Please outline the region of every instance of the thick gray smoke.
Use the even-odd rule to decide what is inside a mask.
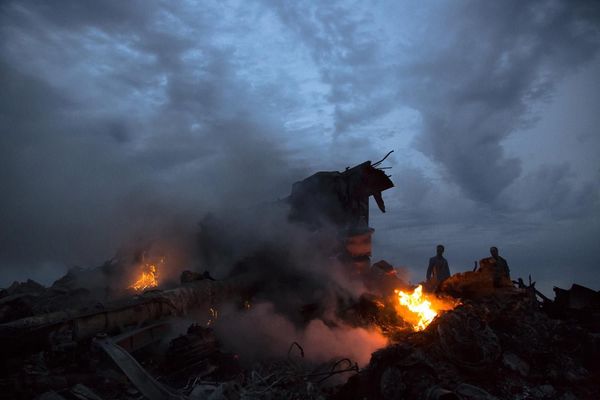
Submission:
[[[386,194],[388,215],[374,218],[376,254],[423,275],[423,265],[436,243],[445,243],[453,272],[471,268],[473,259],[485,256],[490,245],[498,245],[518,277],[532,273],[548,291],[553,284],[569,285],[572,278],[597,287],[599,280],[594,268],[598,234],[599,186],[597,89],[600,8],[597,1],[532,1],[420,3],[398,1],[366,2],[205,2],[101,1],[3,1],[0,6],[0,263],[0,287],[30,277],[48,284],[72,265],[98,265],[122,247],[196,232],[196,224],[209,212],[223,213],[287,196],[290,183],[319,170],[343,168],[397,150],[389,160],[397,189]]]
[[[0,180],[3,194],[0,198],[0,253],[2,257],[2,285],[28,277],[48,282],[62,274],[67,266],[99,264],[129,242],[142,242],[165,236],[175,225],[192,233],[205,213],[215,209],[242,208],[289,194],[289,184],[298,174],[283,140],[278,139],[279,122],[269,107],[254,101],[258,94],[238,76],[233,55],[215,44],[206,30],[211,17],[200,14],[193,22],[198,35],[194,40],[163,28],[169,17],[183,16],[186,10],[165,10],[159,4],[108,2],[101,4],[64,1],[50,5],[36,2],[4,2],[1,9],[0,73],[2,122],[0,141]],[[275,101],[280,94],[271,88],[268,95]],[[183,61],[196,57],[196,63]]]
[[[314,232],[301,225],[288,222],[287,207],[282,203],[272,203],[237,212],[229,212],[222,217],[214,214],[201,224],[206,230],[200,237],[200,245],[205,251],[199,263],[206,265],[214,276],[244,275],[253,288],[247,301],[249,309],[233,304],[216,304],[220,316],[213,322],[217,334],[225,349],[239,354],[242,363],[251,363],[259,359],[284,357],[293,342],[301,343],[306,353],[306,359],[312,362],[325,362],[337,357],[348,357],[362,365],[367,363],[372,352],[386,344],[386,338],[375,328],[357,328],[344,321],[338,312],[355,303],[361,294],[366,291],[362,281],[352,277],[348,267],[340,263],[336,257],[339,244],[339,233],[335,227],[324,226]],[[204,247],[202,240],[207,240],[208,246]]]
[[[257,303],[249,311],[225,314],[223,318],[216,322],[215,329],[224,346],[231,351],[239,354],[242,362],[250,363],[256,360],[282,357],[286,356],[293,342],[300,343],[304,350],[306,359],[318,363],[324,363],[340,357],[347,357],[362,366],[367,364],[372,353],[376,350],[386,345],[387,340],[379,331],[362,328],[351,327],[339,322],[335,325],[327,324],[321,319],[313,319],[304,327],[300,328],[292,322],[283,314],[276,311],[273,303]]]

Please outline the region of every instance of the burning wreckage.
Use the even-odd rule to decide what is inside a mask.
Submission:
[[[479,270],[452,275],[435,293],[428,293],[398,277],[393,267],[384,261],[371,264],[371,237],[375,231],[369,226],[369,199],[372,195],[382,213],[386,210],[381,193],[394,185],[380,167],[381,162],[365,162],[342,172],[319,172],[293,185],[291,195],[280,203],[286,205],[288,219],[311,234],[309,241],[322,261],[337,266],[338,278],[349,281],[358,291],[335,287],[334,306],[325,308],[322,287],[316,289],[305,270],[290,273],[280,265],[294,262],[284,248],[265,248],[235,260],[228,276],[215,280],[207,271],[221,253],[231,252],[208,232],[223,229],[210,218],[202,223],[200,267],[182,272],[178,283],[162,277],[170,260],[143,251],[122,255],[94,269],[73,269],[48,288],[32,281],[14,284],[0,292],[0,349],[1,355],[0,398],[15,399],[255,399],[468,399],[594,399],[600,392],[600,293],[575,284],[570,290],[555,288],[556,300],[550,300],[535,289],[535,283],[497,281],[483,259]],[[319,320],[326,329],[344,325],[377,332],[384,340],[364,366],[349,358],[308,357],[322,350],[290,338],[281,356],[247,359],[223,347],[217,329],[223,305],[234,304],[237,313],[250,312],[268,297],[273,284],[284,291],[294,291],[299,301],[287,313],[298,327]],[[247,332],[233,326],[242,343]],[[351,355],[351,347],[361,347],[361,341],[355,341],[347,349]],[[249,329],[261,323],[251,321]]]

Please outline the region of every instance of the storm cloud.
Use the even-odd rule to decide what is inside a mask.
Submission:
[[[437,242],[445,243],[452,270],[470,269],[473,260],[484,256],[490,245],[498,245],[517,275],[531,273],[548,288],[553,284],[568,285],[573,279],[592,286],[600,286],[594,254],[600,235],[600,168],[597,106],[600,70],[600,8],[596,1],[456,2],[413,4],[409,2],[224,2],[66,1],[6,1],[0,7],[0,182],[0,250],[1,286],[29,276],[48,281],[57,277],[67,266],[96,264],[109,257],[123,243],[140,234],[159,235],[166,225],[193,227],[206,211],[247,206],[287,196],[291,183],[317,170],[337,170],[397,150],[388,161],[397,188],[386,192],[389,213],[374,216],[375,254],[413,271],[418,281],[425,261]]]

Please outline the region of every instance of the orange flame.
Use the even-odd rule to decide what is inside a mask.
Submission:
[[[141,291],[158,286],[158,280],[157,267],[153,264],[146,264],[142,272],[140,277],[129,287],[137,291]]]
[[[212,307],[210,307],[208,311],[208,320],[206,324],[207,327],[214,325],[214,324],[218,318],[218,311],[216,308]]]
[[[430,324],[440,311],[454,308],[455,303],[434,298],[423,294],[422,286],[420,285],[410,293],[399,290],[395,290],[398,296],[398,300],[400,307],[398,310],[403,319],[410,323],[415,331],[422,331]],[[435,306],[431,303],[435,301]]]

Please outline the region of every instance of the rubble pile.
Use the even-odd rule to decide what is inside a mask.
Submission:
[[[448,399],[486,400],[497,399],[595,399],[600,391],[600,331],[592,329],[579,318],[552,319],[526,289],[502,289],[489,296],[464,301],[462,305],[440,316],[424,331],[407,335],[386,348],[374,353],[369,365],[341,388],[336,399],[421,399],[425,400]],[[600,315],[597,309],[586,307],[588,320],[591,315],[597,322]]]
[[[341,359],[318,365],[305,361],[302,343],[292,343],[287,357],[242,366],[237,356],[223,351],[211,328],[196,324],[190,325],[186,333],[164,340],[163,323],[145,321],[142,327],[114,335],[107,343],[127,356],[104,350],[97,344],[109,339],[105,334],[79,338],[68,330],[53,331],[49,346],[18,352],[2,347],[3,362],[0,368],[0,399],[120,399],[129,400],[149,398],[208,399],[418,399],[428,400],[449,399],[477,400],[508,399],[594,399],[600,391],[600,313],[598,292],[576,285],[570,290],[556,289],[557,299],[538,301],[533,287],[507,287],[476,294],[468,284],[460,305],[450,311],[442,312],[424,331],[414,332],[406,324],[388,332],[390,345],[374,353],[369,364],[361,370],[351,359]],[[4,292],[4,296],[43,292],[42,286],[28,282],[10,287],[13,293]],[[203,280],[187,283],[209,285],[215,290],[221,283]],[[373,309],[370,324],[377,323],[377,309]],[[157,398],[147,394],[154,391],[162,393]],[[150,292],[146,296],[158,296],[157,292]]]
[[[296,400],[323,400],[331,397],[337,392],[340,380],[335,378],[346,379],[348,375],[358,372],[358,366],[348,359],[342,359],[328,363],[318,365],[314,365],[296,357],[289,357],[284,360],[277,360],[257,363],[235,380],[218,384],[214,383],[209,384],[199,383],[189,395],[190,400],[212,399],[227,400],[241,399]]]
[[[600,293],[576,284],[569,290],[555,289],[556,299],[552,301],[536,290],[533,282],[511,281],[508,272],[499,277],[494,266],[483,259],[478,270],[459,273],[435,283],[415,286],[397,276],[394,267],[383,260],[371,265],[372,229],[369,225],[369,198],[373,197],[382,213],[386,211],[381,193],[394,185],[380,165],[391,152],[379,161],[362,163],[342,171],[322,171],[294,184],[290,196],[277,203],[289,206],[288,220],[303,229],[300,249],[295,235],[239,253],[231,250],[247,236],[229,236],[218,220],[206,217],[200,225],[199,263],[206,271],[183,271],[177,283],[162,257],[150,249],[119,252],[118,256],[93,269],[74,268],[48,288],[30,280],[0,290],[0,399],[75,400],[154,400],[347,399],[390,400],[597,399],[600,392]],[[303,343],[291,342],[288,352],[274,359],[258,344],[249,360],[223,349],[214,330],[221,305],[239,315],[248,311],[256,299],[278,304],[290,323],[300,329],[316,319],[329,329],[344,326],[372,330],[389,345],[375,352],[364,369],[345,356],[323,363],[325,349],[306,348],[318,363],[306,359]],[[231,267],[229,274],[216,281],[209,273],[216,260]],[[246,347],[251,346],[240,326],[231,323],[226,326]],[[305,269],[306,254],[314,254],[316,269]],[[352,341],[352,345],[368,354],[371,347],[363,341]],[[245,234],[256,236],[254,228]]]
[[[48,288],[32,280],[28,280],[25,282],[19,283],[15,282],[7,288],[0,290],[0,323],[6,322],[30,316],[57,311],[66,308],[73,304],[88,304],[92,306],[93,302],[90,298],[88,289],[81,288],[76,288],[72,289],[56,284]]]

